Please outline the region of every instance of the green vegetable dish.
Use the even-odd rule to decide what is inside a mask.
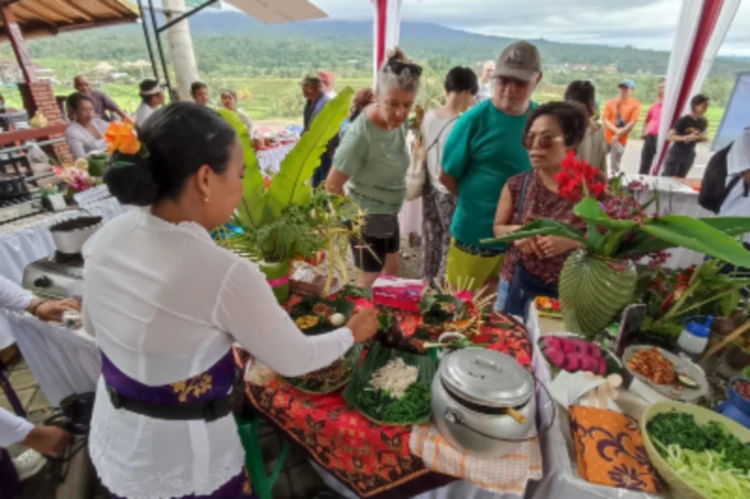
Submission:
[[[707,497],[713,499],[734,499],[750,497],[750,444],[743,443],[718,422],[712,421],[705,425],[698,425],[692,415],[674,411],[656,415],[646,426],[650,438],[661,456],[680,478]]]
[[[437,367],[436,362],[427,356],[412,354],[382,347],[379,343],[375,343],[370,349],[365,359],[355,370],[353,378],[344,390],[342,394],[347,403],[358,410],[362,415],[374,422],[395,425],[404,425],[421,424],[429,421],[431,413],[431,383]]]

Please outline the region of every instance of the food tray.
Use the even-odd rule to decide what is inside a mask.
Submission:
[[[624,366],[631,375],[649,386],[660,394],[673,400],[679,400],[689,402],[694,401],[708,394],[709,388],[705,375],[699,367],[664,349],[650,345],[631,345],[625,349],[622,361]],[[691,388],[689,387],[676,384],[668,385],[661,385],[654,383],[644,376],[634,371],[628,366],[628,362],[632,359],[637,350],[657,348],[664,357],[673,363],[676,374],[685,374],[698,384],[698,388]],[[682,386],[682,388],[676,388]]]
[[[417,355],[382,347],[379,343],[374,343],[363,362],[355,368],[353,377],[342,393],[343,397],[348,404],[358,410],[364,417],[373,422],[380,424],[396,426],[409,426],[415,424],[421,424],[429,422],[431,415],[431,410],[427,410],[426,414],[409,421],[382,421],[377,414],[373,413],[360,406],[357,400],[357,395],[369,386],[369,381],[373,374],[392,359],[399,357],[403,359],[406,364],[416,366],[419,370],[419,376],[418,380],[426,383],[430,386],[437,370],[438,364],[427,355]]]
[[[363,344],[358,344],[351,348],[342,358],[345,362],[349,364],[350,368],[347,374],[336,381],[316,389],[309,389],[309,383],[299,377],[281,377],[285,382],[296,389],[304,393],[318,395],[326,394],[334,392],[342,388],[350,382],[353,376],[355,370],[360,361],[363,349]],[[327,367],[315,372],[316,373],[323,371]]]

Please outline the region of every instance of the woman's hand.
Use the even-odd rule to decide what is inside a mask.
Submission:
[[[514,241],[514,245],[518,248],[521,253],[534,255],[540,259],[544,258],[544,255],[537,241],[537,236],[530,237]]]
[[[540,258],[551,258],[565,253],[580,246],[579,242],[566,238],[558,236],[553,236],[537,236],[537,242],[538,246],[543,256]]]
[[[370,308],[356,310],[349,320],[346,325],[352,332],[356,343],[361,343],[374,336],[377,332],[378,327],[377,310]]]

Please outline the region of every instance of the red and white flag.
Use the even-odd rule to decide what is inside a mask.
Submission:
[[[373,85],[376,84],[378,71],[384,60],[389,50],[397,46],[399,42],[401,18],[401,12],[402,0],[371,0],[375,10],[373,33]]]

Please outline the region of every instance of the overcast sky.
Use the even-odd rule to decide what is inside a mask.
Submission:
[[[404,0],[403,21],[434,22],[451,27],[479,33],[502,36],[535,38],[596,44],[631,45],[640,48],[670,50],[682,0]],[[750,0],[744,0],[720,52],[724,55],[750,55]],[[372,18],[372,7],[369,0],[310,0],[335,19],[363,20]]]

